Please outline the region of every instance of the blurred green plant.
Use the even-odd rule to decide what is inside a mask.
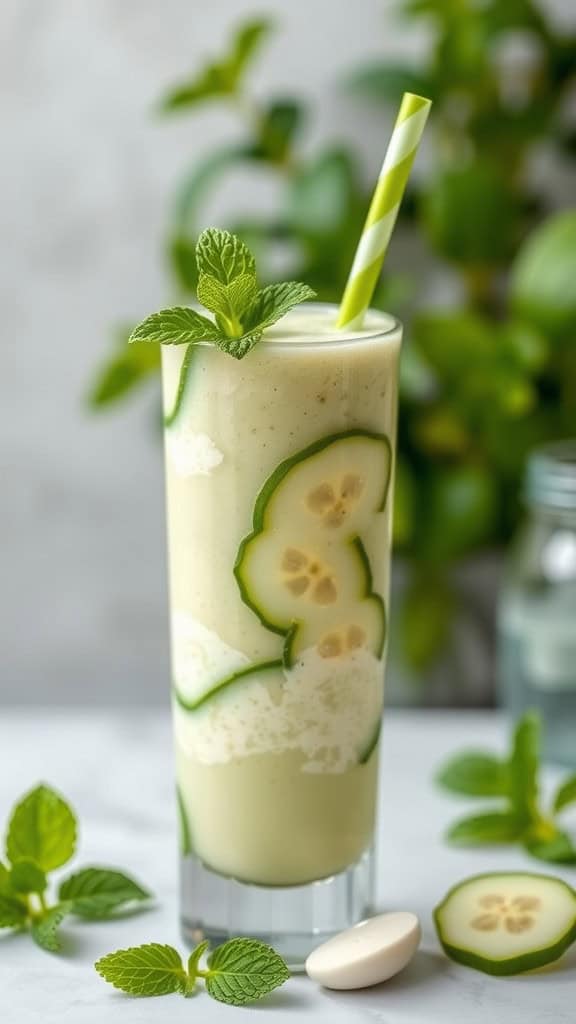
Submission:
[[[576,126],[570,119],[568,98],[576,78],[576,33],[556,30],[532,0],[399,0],[398,15],[410,27],[417,20],[427,26],[431,41],[426,56],[416,64],[383,60],[349,72],[341,85],[349,99],[393,112],[404,89],[423,93],[434,99],[424,180],[412,187],[401,214],[402,231],[425,245],[422,257],[449,267],[459,297],[453,307],[438,309],[420,286],[412,268],[383,277],[373,304],[393,309],[412,321],[402,363],[394,535],[409,565],[409,580],[399,615],[399,635],[406,660],[417,670],[425,670],[449,641],[459,594],[451,569],[470,554],[505,543],[518,520],[521,475],[527,452],[538,442],[575,433],[576,393],[576,210],[550,213],[553,197],[543,181],[536,187],[530,171],[535,153],[568,162],[576,156]],[[158,109],[163,116],[192,115],[205,102],[225,103],[238,113],[244,137],[193,163],[173,201],[166,251],[176,297],[185,301],[195,287],[194,241],[205,224],[204,206],[229,172],[244,165],[266,172],[281,182],[279,205],[272,215],[247,215],[225,225],[244,238],[271,273],[282,253],[281,273],[308,282],[324,301],[339,301],[369,201],[351,145],[332,145],[311,154],[301,146],[308,104],[289,95],[257,103],[248,90],[248,72],[273,28],[266,19],[243,24],[224,53],[163,96]],[[116,348],[92,384],[91,406],[104,409],[135,391],[157,371],[137,346]]]

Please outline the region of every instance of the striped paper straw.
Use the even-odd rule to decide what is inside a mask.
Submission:
[[[344,329],[359,329],[362,325],[365,313],[369,306],[377,282],[408,178],[431,106],[429,99],[410,93],[404,93],[400,108],[346,286],[338,315],[337,326]]]

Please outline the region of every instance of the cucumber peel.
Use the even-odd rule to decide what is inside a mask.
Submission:
[[[439,940],[446,954],[457,962],[491,975],[504,976],[516,974],[538,968],[557,960],[576,939],[576,891],[566,882],[553,876],[523,872],[503,872],[477,875],[467,879],[452,888],[432,913]]]
[[[179,839],[180,851],[182,856],[187,856],[193,853],[193,848],[191,831],[181,789],[177,785],[176,790],[178,814]]]
[[[195,344],[189,344],[187,348],[180,368],[176,393],[172,407],[164,416],[164,427],[171,427],[179,416],[190,381],[191,367],[196,348]]]
[[[185,710],[191,712],[197,711],[215,696],[237,683],[246,681],[247,677],[266,675],[271,672],[276,672],[283,668],[283,664],[279,659],[266,662],[251,664],[242,669],[231,674],[220,680],[211,688],[207,690],[196,700],[186,700],[178,689],[176,685],[173,686],[174,697],[179,705]]]

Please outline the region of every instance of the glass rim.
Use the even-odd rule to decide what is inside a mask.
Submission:
[[[386,326],[370,328],[368,333],[360,329],[356,332],[349,332],[353,336],[342,337],[343,332],[334,325],[334,332],[313,340],[300,341],[271,338],[264,335],[259,343],[258,347],[290,349],[316,348],[325,345],[352,345],[387,338],[402,331],[402,322],[392,314],[381,310],[369,308],[366,312],[374,316],[379,317],[386,321]],[[319,310],[332,311],[337,314],[339,307],[336,303],[318,302],[308,302],[298,305],[292,312],[304,313],[308,310]]]

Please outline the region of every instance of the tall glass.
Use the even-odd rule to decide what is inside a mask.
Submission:
[[[186,939],[221,941],[232,935],[251,935],[273,944],[295,968],[321,939],[365,917],[372,900],[372,865],[389,580],[393,463],[401,325],[388,315],[370,312],[361,331],[343,334],[334,329],[336,307],[316,303],[295,310],[240,362],[208,345],[163,348],[163,357],[173,692],[178,794],[181,822],[181,920]]]

